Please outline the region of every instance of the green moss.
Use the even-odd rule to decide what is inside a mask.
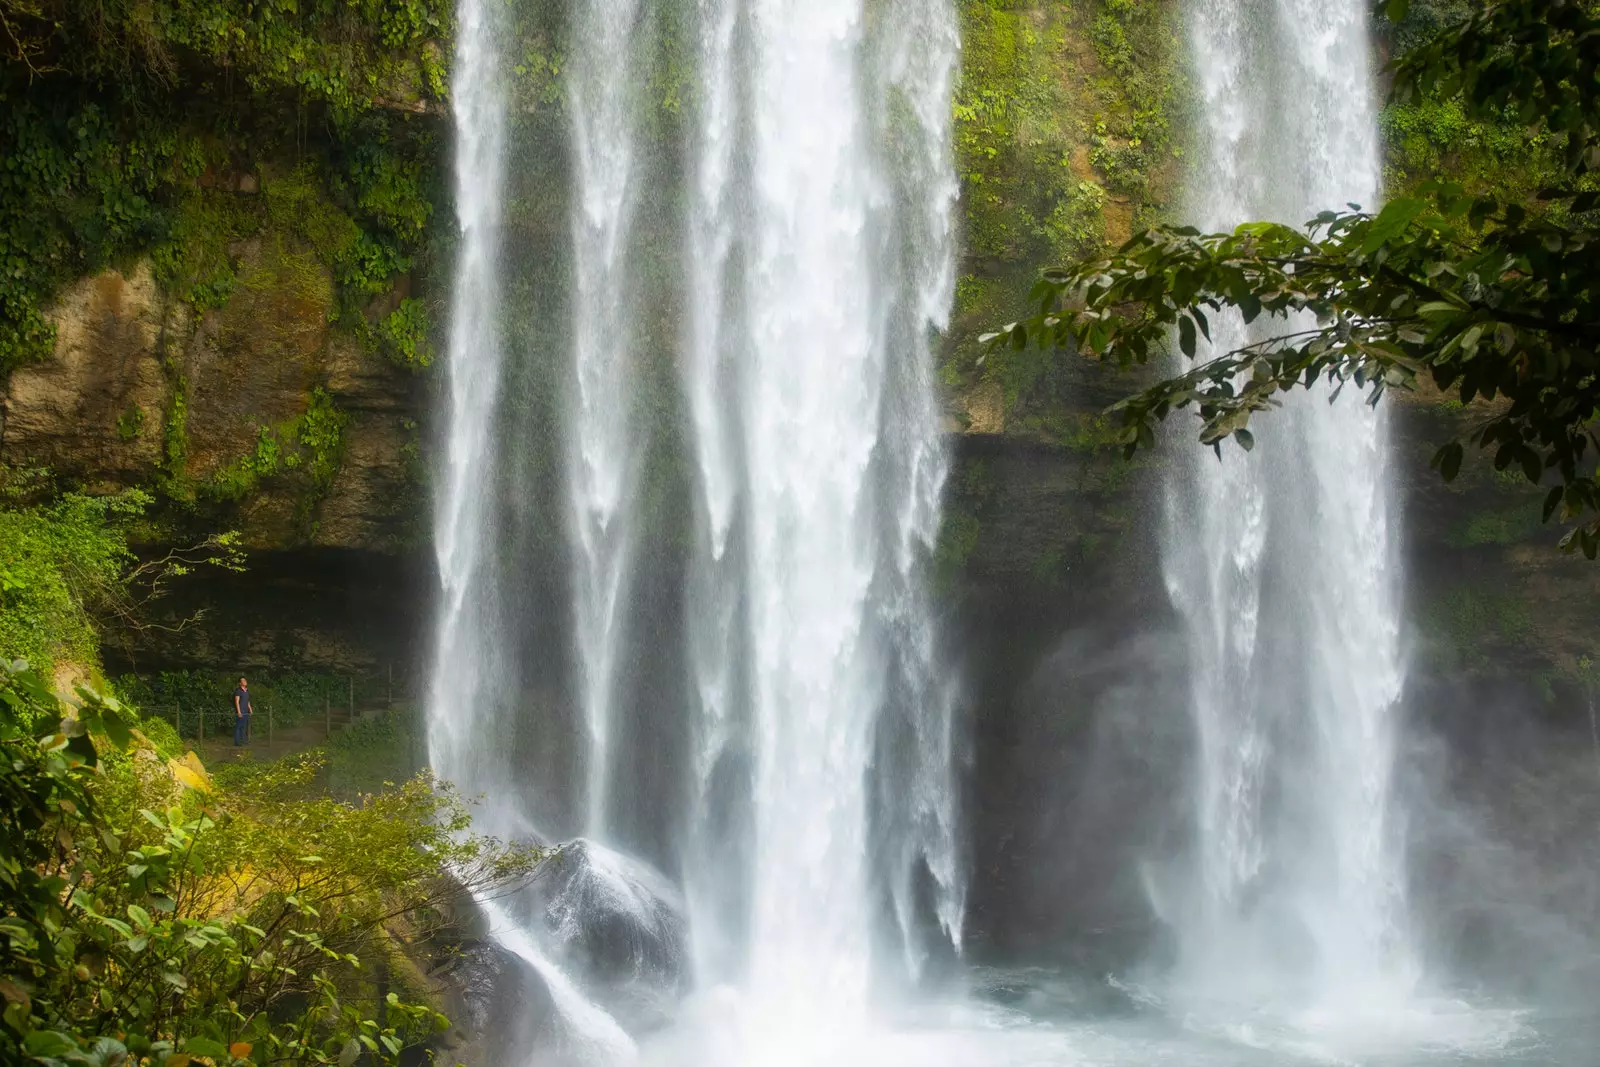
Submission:
[[[1534,620],[1531,608],[1525,599],[1513,594],[1472,586],[1459,586],[1448,591],[1424,609],[1422,622],[1431,636],[1434,653],[1448,666],[1474,671],[1489,671],[1502,668],[1508,654],[1524,651],[1533,634]]]
[[[283,464],[282,451],[275,431],[263,426],[258,429],[257,440],[253,451],[229,463],[211,477],[205,488],[208,495],[225,500],[239,500],[255,489],[261,479],[278,473]]]
[[[199,312],[224,306],[237,284],[237,265],[230,246],[260,230],[261,222],[259,209],[252,198],[211,190],[195,190],[180,202],[166,239],[151,252],[156,280],[175,296]]]
[[[1525,503],[1517,507],[1474,515],[1458,530],[1452,532],[1449,539],[1451,546],[1466,548],[1493,545],[1508,545],[1518,543],[1538,534],[1543,528],[1537,505]]]
[[[1060,357],[1035,351],[981,352],[977,336],[1020,313],[1037,270],[1050,264],[1093,256],[1135,227],[1162,216],[1178,155],[1173,139],[1184,91],[1174,0],[1101,0],[1068,5],[1034,0],[967,0],[962,4],[963,44],[962,70],[955,105],[957,163],[961,177],[966,272],[959,282],[953,345],[941,371],[946,384],[966,390],[985,380],[1001,385],[1008,409],[1055,406],[1059,402],[1048,386]]]
[[[119,439],[125,442],[131,442],[140,436],[145,419],[145,411],[137,405],[131,404],[119,415],[116,426]]]
[[[187,432],[187,405],[188,383],[186,376],[179,374],[173,378],[171,398],[164,418],[163,429],[163,468],[169,482],[185,483],[187,476],[186,470],[188,449]]]
[[[207,497],[220,501],[239,501],[255,491],[263,480],[298,470],[309,478],[309,489],[301,498],[301,518],[307,518],[313,505],[326,494],[339,470],[348,415],[338,409],[331,395],[319,387],[312,390],[306,411],[296,418],[275,426],[258,426],[255,445],[251,451],[225,465],[206,481],[201,490]]]
[[[978,546],[982,525],[976,514],[964,511],[954,511],[947,508],[941,526],[933,557],[933,586],[936,595],[945,596],[953,591],[971,556]]]

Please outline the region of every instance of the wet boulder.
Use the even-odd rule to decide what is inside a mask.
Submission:
[[[656,1025],[681,993],[689,977],[688,933],[682,896],[674,884],[649,865],[581,838],[561,848],[542,868],[531,890],[535,915],[544,928],[540,940],[586,993],[615,1014],[630,1030]]]

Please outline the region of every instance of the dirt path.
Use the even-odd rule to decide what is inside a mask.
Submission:
[[[274,726],[269,744],[267,725],[262,715],[252,716],[252,737],[244,746],[234,746],[231,733],[221,737],[208,736],[204,741],[188,740],[205,765],[214,765],[233,761],[247,756],[258,761],[276,759],[312,749],[326,742],[330,738],[326,721],[302,722],[291,727]],[[334,718],[330,727],[335,735],[352,725],[346,713]],[[386,708],[372,708],[357,711],[355,721],[385,713]]]

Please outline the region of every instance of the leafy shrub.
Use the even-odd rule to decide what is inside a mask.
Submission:
[[[465,810],[450,790],[423,776],[352,804],[303,797],[317,762],[311,757],[260,767],[240,767],[214,781],[195,759],[164,759],[117,702],[80,689],[80,699],[63,709],[36,674],[12,664],[0,666],[0,978],[0,1060],[53,1066],[74,1063],[187,1065],[200,1056],[218,1064],[351,1064],[363,1054],[373,1064],[390,1064],[448,1024],[438,1013],[392,992],[375,1004],[362,975],[393,948],[385,924],[409,915],[425,931],[440,908],[465,893],[494,891],[520,883],[540,859],[536,852],[471,836]]]
[[[122,521],[140,513],[149,499],[148,494],[133,491],[114,497],[95,497],[73,494],[43,505],[6,508],[0,498],[0,660],[24,659],[47,671],[58,659],[91,665],[98,661],[98,642],[91,613],[113,593],[131,559],[122,530]]]

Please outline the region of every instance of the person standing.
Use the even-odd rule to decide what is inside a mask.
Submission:
[[[233,701],[235,713],[234,730],[234,743],[236,747],[244,745],[248,739],[251,709],[247,678],[241,677],[233,694]]]

